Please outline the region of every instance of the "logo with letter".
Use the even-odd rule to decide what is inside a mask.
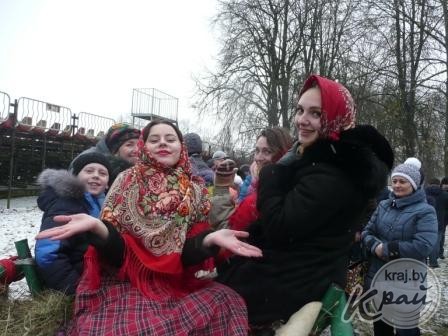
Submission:
[[[428,321],[438,309],[441,297],[441,286],[434,272],[423,263],[413,259],[404,258],[391,261],[379,269],[372,281],[371,288],[360,296],[355,295],[360,292],[360,288],[354,288],[349,298],[348,303],[345,308],[343,319],[350,322],[357,312],[363,321],[376,321],[381,320],[394,327],[400,329],[408,329],[413,328]]]

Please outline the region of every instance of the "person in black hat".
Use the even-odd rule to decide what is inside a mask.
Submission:
[[[96,152],[79,155],[74,161],[72,171],[47,169],[42,172],[38,178],[38,182],[42,188],[41,193],[37,200],[39,208],[44,212],[41,224],[40,231],[57,227],[58,225],[53,218],[58,215],[68,215],[80,213],[84,213],[99,217],[109,179],[111,168],[109,161],[103,154]],[[37,240],[35,248],[35,258],[39,275],[45,286],[49,288],[70,294],[74,294],[83,269],[83,257],[88,245],[85,234],[81,234],[67,239],[55,240]]]

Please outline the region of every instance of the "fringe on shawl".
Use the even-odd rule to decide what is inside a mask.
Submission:
[[[168,297],[182,297],[190,293],[207,285],[210,281],[204,280],[200,280],[195,277],[195,272],[200,269],[204,269],[203,265],[198,268],[197,266],[193,267],[181,268],[178,273],[174,273],[168,274],[155,271],[150,265],[146,265],[142,260],[147,256],[141,256],[141,249],[135,247],[137,243],[132,236],[126,234],[122,234],[125,241],[125,251],[124,262],[118,274],[119,280],[129,280],[131,284],[139,290],[146,297],[158,300]],[[179,254],[172,259],[180,258]],[[146,254],[150,253],[146,251]]]
[[[214,266],[213,258],[209,258],[202,263],[191,267],[184,267],[180,264],[179,268],[174,267],[171,274],[157,272],[150,261],[161,258],[153,256],[142,246],[139,246],[139,242],[134,237],[124,232],[122,236],[125,242],[125,248],[124,261],[116,277],[121,280],[129,280],[132,285],[138,289],[145,297],[156,299],[162,299],[168,297],[182,297],[209,284],[210,280],[197,279],[194,274],[200,270],[213,270]],[[83,290],[95,290],[99,288],[101,284],[101,264],[99,256],[96,250],[93,246],[89,246],[84,256]],[[204,221],[193,226],[186,235],[188,239],[210,228],[209,224]],[[180,263],[180,255],[173,256],[173,262],[177,257]]]
[[[93,246],[89,245],[84,255],[84,266],[82,278],[85,279],[85,289],[91,290],[95,290],[100,287],[101,279],[101,271],[99,259],[98,254],[96,250]]]

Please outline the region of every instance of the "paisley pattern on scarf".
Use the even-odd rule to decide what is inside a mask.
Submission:
[[[185,242],[187,232],[194,223],[206,221],[210,206],[207,189],[200,178],[192,177],[186,146],[182,144],[180,158],[176,166],[172,167],[165,166],[156,161],[145,147],[141,137],[138,144],[140,160],[136,165],[120,174],[112,186],[107,196],[102,214],[102,219],[111,223],[122,233],[128,233],[139,240],[142,245],[153,255],[157,257],[175,253],[180,255]]]

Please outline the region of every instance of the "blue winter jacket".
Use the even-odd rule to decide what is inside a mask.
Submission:
[[[252,176],[250,175],[248,175],[243,182],[244,183],[240,186],[240,190],[238,199],[238,203],[241,203],[246,197],[249,193],[249,189],[251,185],[252,181]]]
[[[57,215],[69,215],[79,213],[86,213],[98,218],[105,195],[96,197],[84,191],[84,187],[78,179],[67,171],[48,169],[43,171],[39,177],[38,181],[43,190],[37,200],[39,208],[43,211],[42,221],[40,231],[52,228],[61,225],[54,221],[53,217]],[[61,240],[40,239],[36,241],[35,250],[35,259],[39,276],[46,287],[69,294],[74,294],[83,269],[83,256],[88,246],[88,234],[79,234],[70,238]]]
[[[427,203],[424,190],[419,189],[411,195],[401,198],[396,198],[392,192],[389,199],[380,202],[367,225],[362,233],[362,239],[363,243],[370,253],[370,265],[366,281],[366,285],[368,288],[376,272],[388,261],[399,258],[410,258],[425,262],[426,257],[430,254],[437,241],[437,219],[435,211],[433,207]],[[379,258],[375,254],[375,248],[381,243],[383,243],[383,252],[384,260]]]

